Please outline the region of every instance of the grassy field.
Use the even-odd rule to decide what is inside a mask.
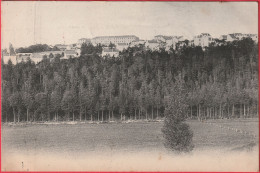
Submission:
[[[88,123],[70,124],[45,124],[23,125],[10,125],[4,124],[2,127],[2,155],[7,156],[14,155],[18,153],[22,153],[26,155],[42,155],[43,153],[49,155],[58,155],[64,158],[68,157],[76,159],[76,158],[93,155],[97,156],[100,153],[106,153],[107,157],[121,153],[133,154],[138,153],[148,153],[152,152],[161,153],[168,153],[163,144],[164,140],[161,131],[164,122],[135,122],[133,123],[89,124]],[[194,135],[193,141],[195,146],[195,151],[220,151],[224,153],[228,151],[247,151],[258,145],[258,119],[243,119],[239,120],[210,120],[206,122],[188,121],[190,126],[193,131]]]

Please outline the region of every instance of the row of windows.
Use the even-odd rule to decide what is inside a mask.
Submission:
[[[210,37],[207,39],[210,41],[214,40]],[[198,39],[199,42],[203,40],[202,39]]]
[[[127,40],[125,39],[129,40],[133,40],[136,38],[133,37],[129,38],[97,38],[93,40]]]
[[[122,40],[117,41],[116,39],[116,41],[108,40],[99,40],[101,41],[96,40],[96,41],[93,42],[104,42],[108,43],[113,42],[111,43],[116,42],[124,43],[127,42],[131,42],[133,41],[124,40],[120,41]]]

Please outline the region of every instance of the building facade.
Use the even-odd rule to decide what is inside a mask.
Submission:
[[[236,33],[232,33],[234,34],[222,35],[220,38],[220,40],[224,40],[228,42],[231,42],[237,40],[242,40],[244,38],[251,38],[253,41],[258,42],[258,35],[256,34],[248,34]]]
[[[166,50],[168,50],[172,47],[173,49],[177,49],[176,48],[177,43],[184,41],[184,37],[182,36],[173,36],[173,37],[166,39]]]
[[[64,59],[75,58],[79,56],[79,54],[74,50],[65,50],[64,53],[64,57],[61,59]]]
[[[210,34],[206,33],[202,33],[202,34],[195,36],[193,40],[194,40],[194,46],[201,46],[202,48],[207,47],[213,42],[213,39]]]
[[[132,42],[140,39],[134,35],[125,35],[123,36],[102,36],[93,38],[91,41],[92,44],[95,45],[99,44],[107,46],[111,43],[113,44],[124,43],[128,45]]]
[[[250,37],[253,41],[258,42],[258,35],[256,34],[245,34],[245,36]]]
[[[156,40],[148,40],[145,44],[145,45],[148,49],[155,50],[159,50],[160,46],[159,42]]]
[[[227,40],[227,35],[221,35],[219,38],[219,40]]]
[[[118,57],[119,55],[119,50],[115,48],[111,48],[105,47],[107,48],[103,48],[102,53],[102,55],[100,56],[105,57]]]
[[[68,45],[62,44],[56,44],[55,46],[61,51],[62,51],[66,50]]]
[[[15,65],[18,63],[17,60],[17,56],[15,56],[5,55],[0,58],[3,60],[4,64],[8,64],[9,59],[10,60],[14,66]],[[27,57],[26,58],[27,60]]]
[[[180,42],[184,41],[184,37],[182,36],[170,36],[158,35],[154,37],[154,41],[155,40],[159,43],[165,43],[165,49],[168,50],[171,48],[175,49],[176,48],[176,44]]]
[[[119,51],[123,51],[123,50],[128,48],[130,46],[126,43],[118,43],[117,42],[116,47]]]
[[[172,39],[172,36],[165,36],[161,35],[157,35],[154,37],[154,41],[155,40],[159,42],[166,42],[166,40],[168,40]]]
[[[132,47],[141,45],[145,45],[146,41],[144,40],[136,40],[138,41],[134,41],[130,43],[130,47]]]
[[[91,39],[86,38],[82,38],[78,40],[76,45],[79,49],[83,43],[89,44],[90,42],[91,44]]]

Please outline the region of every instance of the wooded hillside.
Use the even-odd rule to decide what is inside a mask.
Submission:
[[[61,121],[74,120],[111,120],[116,118],[121,120],[132,119],[153,119],[164,116],[164,112],[171,89],[175,84],[175,78],[179,75],[184,84],[186,102],[188,106],[186,117],[191,118],[233,118],[258,116],[258,45],[250,38],[220,46],[212,46],[203,51],[201,47],[185,47],[175,50],[171,49],[170,53],[164,50],[156,51],[147,50],[142,46],[130,48],[121,52],[119,58],[108,58],[104,59],[99,56],[100,47],[83,44],[82,49],[82,54],[79,58],[60,60],[59,56],[55,57],[53,61],[45,57],[42,62],[36,65],[32,61],[24,62],[13,65],[10,60],[8,64],[2,63],[2,78],[1,82],[2,104],[2,121],[46,121],[57,120]]]

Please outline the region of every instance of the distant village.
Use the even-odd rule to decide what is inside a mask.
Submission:
[[[11,55],[8,51],[3,53],[2,50],[2,59],[4,63],[8,63],[9,60],[11,60],[13,64],[16,64],[23,61],[27,61],[29,59],[37,64],[39,62],[44,58],[44,56],[50,57],[51,54],[53,57],[59,54],[62,55],[60,59],[78,58],[81,54],[81,48],[82,44],[91,44],[95,46],[100,44],[102,47],[102,53],[99,55],[102,57],[119,57],[121,51],[129,47],[142,46],[146,48],[154,51],[162,49],[165,49],[165,51],[175,50],[184,46],[200,46],[203,50],[211,45],[214,46],[223,45],[236,40],[241,40],[244,38],[251,38],[253,41],[258,42],[258,34],[248,34],[236,33],[225,35],[221,35],[220,38],[214,38],[208,33],[202,33],[196,36],[191,40],[186,39],[182,36],[171,36],[159,35],[155,36],[153,40],[143,40],[138,37],[134,35],[112,36],[103,36],[95,37],[91,39],[87,38],[82,38],[77,41],[77,43],[68,45],[64,44],[59,44],[49,47],[53,48],[54,46],[57,50],[50,51],[46,51],[34,53],[27,52],[23,53],[15,53]]]

